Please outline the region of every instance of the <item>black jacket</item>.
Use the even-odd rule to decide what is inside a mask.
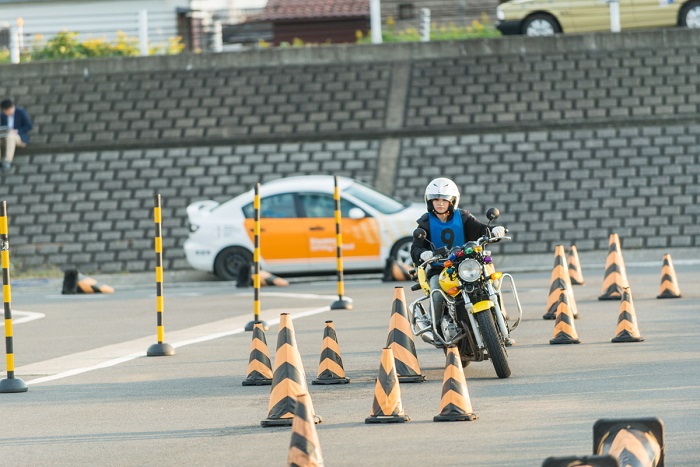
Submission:
[[[477,220],[469,211],[458,209],[456,213],[462,216],[462,222],[464,230],[464,235],[465,241],[473,241],[489,233],[487,225]],[[427,232],[426,240],[420,240],[414,238],[411,249],[411,256],[415,265],[421,264],[420,255],[425,251],[431,251],[432,249],[430,244],[427,240],[431,240],[429,214],[425,213],[417,220],[418,226]]]

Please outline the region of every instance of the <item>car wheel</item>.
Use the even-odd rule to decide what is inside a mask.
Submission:
[[[413,262],[411,257],[411,253],[412,237],[406,237],[397,241],[392,248],[390,253],[390,257],[398,262],[404,264],[408,268],[413,268]]]
[[[251,252],[244,248],[238,247],[227,247],[218,254],[214,264],[214,272],[220,279],[229,281],[237,279],[240,272],[241,267],[245,265],[252,265],[253,259]]]
[[[690,28],[700,28],[700,2],[690,2],[685,5],[681,11],[680,16],[680,25]]]
[[[555,18],[549,15],[541,14],[536,14],[527,18],[524,23],[522,33],[527,36],[552,36],[557,33],[561,33],[561,28]]]

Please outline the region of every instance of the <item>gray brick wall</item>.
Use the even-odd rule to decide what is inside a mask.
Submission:
[[[444,176],[452,178],[462,190],[461,206],[483,220],[485,211],[492,206],[501,209],[500,221],[512,230],[515,241],[498,247],[509,253],[550,252],[557,243],[575,243],[580,251],[606,249],[610,232],[619,233],[626,248],[658,247],[662,246],[683,247],[700,246],[697,225],[699,221],[700,124],[689,125],[651,126],[619,128],[493,133],[443,137],[408,138],[403,140],[395,193],[398,198],[409,200],[420,199],[427,181],[433,177]]]
[[[164,265],[166,270],[187,269],[182,246],[188,232],[185,208],[192,202],[204,199],[223,201],[250,189],[258,182],[291,175],[330,174],[352,177],[371,183],[376,170],[378,142],[363,140],[206,147],[185,149],[122,150],[49,154],[17,159],[12,175],[4,177],[0,190],[0,198],[7,201],[12,263],[24,269],[52,265],[62,268],[77,267],[86,272],[144,271],[155,268],[153,209],[153,195],[160,192],[162,199]]]

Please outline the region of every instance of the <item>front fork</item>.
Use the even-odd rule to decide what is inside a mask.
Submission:
[[[491,281],[487,281],[487,290],[489,295],[489,299],[493,304],[496,311],[496,322],[506,346],[510,346],[514,344],[514,342],[510,337],[509,330],[504,318],[498,299],[498,294],[494,288]],[[472,304],[468,295],[463,289],[462,294],[467,312],[468,317],[473,329],[480,331],[475,333],[475,337],[478,346],[481,350],[485,347],[478,324],[473,311],[474,305]],[[520,308],[520,304],[518,302],[518,308]],[[486,310],[476,312],[482,312]]]

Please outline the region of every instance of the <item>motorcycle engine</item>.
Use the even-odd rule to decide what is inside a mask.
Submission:
[[[457,336],[458,332],[457,328],[451,317],[447,316],[443,316],[440,323],[441,327],[442,334],[445,341],[449,342],[450,341]]]

